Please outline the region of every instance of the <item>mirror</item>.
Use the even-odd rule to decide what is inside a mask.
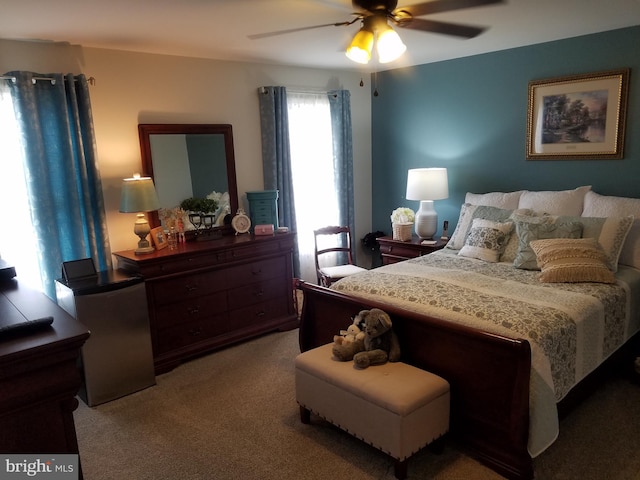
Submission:
[[[228,124],[140,124],[138,128],[141,148],[143,175],[153,177],[161,208],[168,209],[178,207],[183,200],[192,197],[205,197],[213,192],[223,193],[228,192],[230,213],[237,212],[238,204],[232,126]],[[149,222],[152,228],[162,225],[157,212],[149,212]],[[222,228],[231,229],[227,225]]]

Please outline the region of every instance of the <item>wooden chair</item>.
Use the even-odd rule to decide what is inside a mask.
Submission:
[[[327,287],[338,280],[350,275],[366,271],[366,269],[357,266],[353,264],[352,253],[351,234],[349,226],[329,226],[314,230],[315,244],[315,262],[318,281],[318,284]],[[338,240],[330,246],[325,247],[320,238],[322,236],[334,236]],[[326,260],[331,254],[334,254],[336,264],[330,266],[326,266]]]

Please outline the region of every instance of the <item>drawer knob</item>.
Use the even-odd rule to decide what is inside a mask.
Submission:
[[[189,308],[188,311],[189,315],[197,315],[199,312],[199,307],[195,307],[193,308]]]
[[[202,332],[200,328],[199,327],[194,329],[189,330],[189,334],[192,336],[198,336],[202,334]]]
[[[252,274],[254,275],[258,275],[262,273],[262,270],[260,269],[254,269],[256,270],[252,270]]]
[[[197,290],[198,288],[198,286],[196,285],[191,285],[187,284],[186,286],[185,284],[185,288],[187,292],[193,292]]]

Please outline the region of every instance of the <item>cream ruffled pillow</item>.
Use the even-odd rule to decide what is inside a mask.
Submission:
[[[540,281],[554,283],[566,282],[571,283],[584,282],[615,283],[615,275],[607,266],[607,257],[597,241],[592,238],[584,238],[580,239],[546,239],[530,241],[530,245],[536,255],[538,264],[541,268]]]

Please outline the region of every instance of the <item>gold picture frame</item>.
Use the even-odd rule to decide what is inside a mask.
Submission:
[[[150,234],[151,238],[156,249],[160,250],[168,246],[168,242],[163,227],[159,226],[151,229]]]
[[[623,159],[625,126],[630,68],[602,72],[531,81],[528,87],[528,102],[526,156],[526,160],[605,159]]]

